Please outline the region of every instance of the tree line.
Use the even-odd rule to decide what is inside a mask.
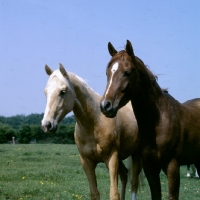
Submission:
[[[74,133],[75,121],[76,123],[74,116],[65,117],[59,125],[57,130],[56,133],[50,134],[48,134],[44,133],[41,127],[41,121],[43,117],[44,114],[31,114],[26,116],[24,115],[18,115],[10,117],[0,116],[0,144],[12,142],[12,137],[15,137],[15,139],[18,143],[27,144],[32,143],[30,142],[43,143],[48,143],[73,144],[75,143],[74,138]]]

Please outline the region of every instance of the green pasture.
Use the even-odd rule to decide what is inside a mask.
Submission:
[[[72,200],[76,199],[85,200],[90,199],[88,182],[80,164],[79,155],[76,145],[40,144],[36,144],[22,145],[18,144],[14,145],[9,145],[0,145],[0,200],[8,199],[23,200],[27,199],[40,200],[57,200],[55,199]],[[186,165],[181,168],[181,177],[180,200],[195,200],[200,199],[200,180],[186,177]],[[104,164],[99,164],[96,171],[98,180],[98,186],[102,200],[109,200],[109,178],[108,171]],[[138,200],[146,200],[150,199],[150,193],[146,178],[144,181],[144,186],[140,188],[138,195]],[[165,175],[161,173],[161,179],[163,200],[167,200],[167,183]],[[127,190],[126,199],[131,200],[129,187]]]

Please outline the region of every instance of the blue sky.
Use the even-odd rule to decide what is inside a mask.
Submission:
[[[110,59],[106,44],[110,41],[118,51],[123,49],[127,39],[131,41],[136,55],[141,58],[151,71],[158,75],[158,82],[162,88],[168,88],[172,96],[181,102],[200,96],[200,1],[176,0],[178,1],[166,0],[159,1],[155,0],[136,1],[136,0],[83,1],[77,0],[70,1],[62,0],[0,0],[0,115],[7,116],[22,114],[40,113],[44,112],[46,101],[43,91],[48,78],[44,70],[45,63],[53,69],[57,69],[61,62],[67,70],[75,73],[87,81],[88,85],[101,95],[103,94],[106,84],[105,68]]]

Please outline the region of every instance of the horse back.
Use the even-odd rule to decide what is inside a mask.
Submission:
[[[185,126],[184,133],[186,135],[184,135],[187,141],[188,145],[188,147],[186,148],[191,154],[196,155],[198,151],[199,157],[200,159],[200,98],[196,98],[196,99],[189,100],[185,102],[182,104],[185,110],[184,123],[184,128]],[[190,152],[191,151],[193,152]]]
[[[189,100],[180,105],[180,111],[179,113],[177,122],[179,126],[178,130],[180,135],[177,134],[179,133],[174,132],[175,136],[178,135],[178,139],[179,139],[176,151],[177,158],[180,160],[180,164],[182,164],[193,163],[195,160],[200,159],[200,97],[199,99],[195,99]],[[175,126],[173,127],[176,127],[176,123]]]
[[[182,164],[192,163],[196,158],[200,159],[200,99],[196,99],[190,100],[182,104],[170,97],[170,95],[166,95],[162,102],[164,102],[160,110],[160,119],[157,125],[155,130],[156,134],[156,145],[158,150],[158,154],[160,159],[166,158],[171,159],[171,157],[176,157],[180,162]]]

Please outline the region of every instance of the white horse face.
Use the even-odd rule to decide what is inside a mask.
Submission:
[[[41,123],[42,123],[42,127],[45,133],[46,132],[55,132],[57,128],[58,123],[63,119],[66,114],[73,110],[74,105],[75,101],[75,94],[67,73],[62,65],[60,63],[60,70],[57,70],[53,72],[46,64],[45,68],[46,72],[50,76],[44,91],[47,99],[46,107],[43,119]]]

